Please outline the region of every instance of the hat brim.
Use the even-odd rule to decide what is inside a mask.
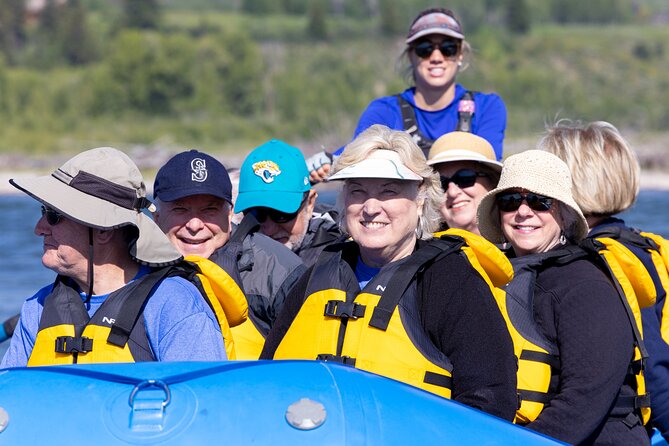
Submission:
[[[428,165],[434,165],[444,163],[460,161],[465,161],[478,162],[486,165],[498,172],[501,172],[503,165],[502,163],[494,160],[491,160],[479,153],[465,150],[450,150],[438,154],[426,161]]]
[[[30,179],[9,179],[10,184],[47,206],[52,208],[65,215],[72,220],[83,225],[99,229],[114,229],[130,225],[135,226],[138,230],[138,238],[130,247],[130,255],[141,263],[157,266],[161,266],[174,263],[182,258],[181,254],[174,248],[167,237],[150,217],[141,212],[124,208],[110,202],[79,191],[52,176],[44,176]]]
[[[235,212],[242,212],[248,209],[256,207],[263,207],[273,209],[285,213],[293,213],[297,211],[302,203],[305,192],[301,191],[297,192],[293,191],[249,191],[247,192],[239,192],[235,205]]]
[[[164,202],[170,202],[196,195],[210,195],[228,202],[228,203],[232,203],[232,198],[222,193],[220,188],[215,189],[208,186],[197,183],[192,187],[187,187],[175,188],[168,191],[164,191],[160,193],[160,197],[155,197]],[[154,196],[156,195],[154,190]]]
[[[449,36],[455,38],[459,40],[464,40],[464,35],[462,34],[447,28],[430,28],[418,32],[410,37],[406,39],[406,43],[408,44],[422,37],[429,35],[436,35],[434,34]]]
[[[422,181],[424,178],[417,174],[402,164],[390,159],[378,158],[368,158],[360,162],[344,168],[338,172],[329,177],[327,181],[334,181],[355,178],[368,178],[391,179],[410,181]]]

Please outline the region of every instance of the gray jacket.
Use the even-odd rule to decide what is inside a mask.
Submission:
[[[283,305],[286,296],[294,284],[307,269],[300,258],[282,244],[258,232],[259,224],[249,213],[234,230],[227,244],[212,254],[209,259],[216,263],[232,277],[242,289],[247,299],[249,308],[249,317],[260,332],[266,336]]]

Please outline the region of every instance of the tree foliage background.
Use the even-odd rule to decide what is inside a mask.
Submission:
[[[418,0],[136,0],[47,0],[40,11],[27,10],[23,0],[2,0],[0,10],[0,152],[35,153],[50,151],[72,152],[107,143],[115,146],[158,145],[170,148],[199,147],[205,150],[246,152],[266,139],[278,137],[310,151],[320,147],[335,148],[348,142],[359,115],[373,98],[406,89],[401,60],[404,33],[418,11],[435,3]],[[451,0],[447,5],[461,17],[467,38],[475,50],[471,66],[458,80],[472,90],[499,92],[509,108],[508,137],[538,136],[545,124],[559,118],[607,120],[629,132],[661,132],[669,128],[669,76],[669,28],[660,19],[669,16],[664,0]]]

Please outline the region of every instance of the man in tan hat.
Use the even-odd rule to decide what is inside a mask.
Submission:
[[[44,239],[43,265],[58,274],[54,283],[44,287],[24,303],[19,324],[1,367],[35,365],[104,362],[216,360],[226,359],[224,344],[216,318],[196,287],[182,276],[186,274],[181,256],[154,222],[142,211],[153,206],[146,198],[142,175],[130,158],[116,149],[106,147],[86,151],[74,157],[50,175],[31,179],[11,179],[10,183],[42,204],[42,216],[36,224],[35,233]]]
[[[497,185],[503,164],[497,161],[493,147],[486,139],[468,132],[457,131],[447,133],[436,140],[429,151],[427,163],[433,167],[440,175],[441,183],[444,192],[445,200],[441,208],[442,216],[446,227],[464,229],[479,235],[476,213],[478,205],[483,196]]]

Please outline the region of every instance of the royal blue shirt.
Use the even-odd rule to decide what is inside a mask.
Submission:
[[[507,115],[506,107],[501,97],[493,93],[488,94],[478,92],[474,94],[475,110],[472,120],[472,133],[484,138],[493,146],[497,159],[501,161],[503,154],[503,143],[506,125]],[[459,84],[456,84],[454,99],[446,108],[436,111],[422,110],[416,106],[414,97],[415,87],[407,89],[400,95],[414,108],[418,127],[425,137],[434,140],[448,132],[455,131],[458,121],[458,104],[467,90]],[[355,137],[373,124],[382,124],[396,130],[404,130],[404,126],[401,111],[397,97],[393,95],[374,99],[362,114],[357,125],[354,136]],[[340,148],[334,155],[340,155],[344,148]]]

